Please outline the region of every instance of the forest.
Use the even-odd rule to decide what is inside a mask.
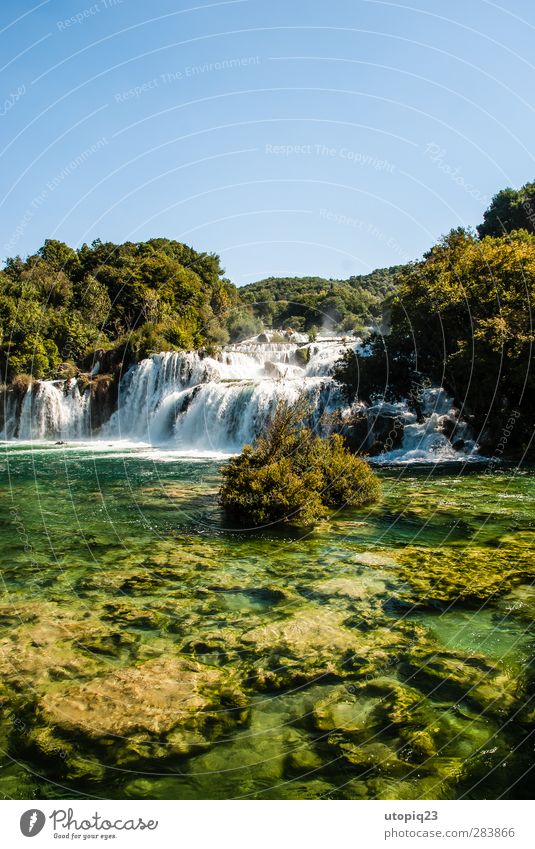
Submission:
[[[250,304],[254,312],[267,326],[279,328],[288,327],[300,332],[304,331],[313,335],[319,332],[346,332],[364,333],[367,326],[380,322],[385,298],[393,289],[394,281],[401,270],[402,265],[373,270],[370,274],[353,276],[346,280],[311,277],[268,278],[245,286],[239,292],[244,302]]]
[[[535,295],[535,181],[518,190],[504,189],[496,194],[476,232],[461,228],[452,229],[418,261],[340,280],[315,277],[270,278],[238,288],[228,280],[217,255],[199,252],[184,244],[164,238],[118,245],[97,240],[76,250],[51,238],[32,256],[8,258],[0,275],[0,369],[2,381],[71,377],[91,370],[97,358],[108,372],[118,373],[126,366],[158,351],[203,349],[212,354],[221,346],[270,328],[309,332],[310,338],[321,332],[365,335],[368,345],[365,359],[350,351],[338,367],[337,376],[350,399],[370,400],[373,396],[412,397],[418,409],[418,388],[428,382],[444,386],[487,443],[495,444],[505,417],[515,414],[514,443],[527,448],[532,435],[535,386],[532,364],[533,331],[532,306]]]
[[[79,368],[89,368],[95,351],[108,351],[127,361],[135,361],[157,351],[192,349],[227,343],[230,335],[249,331],[257,326],[249,310],[242,308],[237,289],[224,276],[218,257],[213,254],[199,253],[186,245],[167,239],[152,239],[147,242],[116,244],[97,241],[76,251],[58,240],[49,240],[33,255],[24,260],[18,257],[8,259],[0,276],[0,368],[6,381],[22,374],[30,374],[35,378],[70,377]]]
[[[57,240],[47,240],[34,256],[9,258],[0,274],[0,371],[5,382],[25,373],[37,379],[73,376],[78,369],[89,369],[96,353],[108,352],[108,362],[133,362],[162,350],[216,349],[230,341],[238,341],[267,327],[308,331],[359,332],[380,319],[383,301],[399,268],[382,269],[344,281],[315,278],[272,278],[237,289],[226,277],[216,254],[199,253],[187,245],[169,239],[152,239],[146,242],[117,244],[97,240],[76,250]]]

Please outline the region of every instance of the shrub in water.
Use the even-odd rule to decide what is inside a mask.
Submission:
[[[326,516],[329,508],[360,507],[371,504],[378,500],[380,493],[380,482],[367,463],[347,450],[341,436],[335,434],[323,440],[301,425],[307,411],[306,403],[301,401],[294,405],[280,404],[265,435],[261,436],[253,446],[245,446],[241,454],[222,468],[223,482],[219,495],[219,501],[229,515],[241,525],[258,526],[273,523],[310,527]]]

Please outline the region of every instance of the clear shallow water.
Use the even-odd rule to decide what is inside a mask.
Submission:
[[[311,535],[274,531],[251,535],[226,526],[216,502],[219,460],[184,458],[131,445],[103,447],[10,444],[2,447],[0,649],[2,688],[0,794],[13,797],[304,798],[381,798],[522,797],[527,791],[526,769],[531,760],[533,613],[534,478],[530,472],[490,474],[482,470],[382,468],[383,501],[369,512],[345,511]]]

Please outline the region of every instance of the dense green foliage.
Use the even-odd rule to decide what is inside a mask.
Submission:
[[[48,239],[38,252],[24,260],[18,257],[9,259],[0,275],[0,366],[4,379],[10,379],[24,371],[38,378],[55,376],[61,363],[79,364],[97,348],[116,348],[129,360],[156,351],[199,347],[208,343],[220,344],[229,340],[227,326],[239,333],[243,324],[256,321],[249,310],[240,305],[237,289],[224,277],[217,255],[198,253],[186,245],[166,239],[153,239],[146,242],[117,245],[97,241],[76,251],[58,241]]]
[[[304,411],[303,404],[292,405],[280,404],[267,431],[253,446],[245,446],[243,452],[222,468],[223,482],[220,492],[220,502],[233,519],[242,525],[256,527],[274,523],[282,523],[294,526],[310,527],[327,515],[329,509],[348,506],[359,507],[375,502],[380,496],[380,482],[366,462],[351,454],[345,446],[341,436],[335,435],[323,440],[301,425]]]
[[[423,377],[445,387],[453,396],[465,415],[472,415],[476,431],[484,444],[495,448],[511,413],[515,415],[515,433],[509,443],[526,444],[532,432],[534,411],[535,381],[532,363],[532,347],[535,340],[531,311],[535,298],[535,236],[524,230],[515,231],[507,236],[478,238],[461,229],[453,231],[428,252],[422,261],[408,266],[400,273],[395,294],[389,301],[391,332],[384,338],[377,335],[371,340],[372,357],[364,358],[346,355],[337,374],[350,393],[365,398],[375,393],[418,396]]]
[[[347,280],[325,279],[318,277],[270,278],[247,285],[240,290],[240,295],[245,302],[251,304],[255,314],[267,325],[278,329],[289,328],[299,331],[321,330],[349,332],[354,331],[361,332],[366,325],[373,324],[380,318],[385,295],[392,290],[393,279],[402,266],[378,269],[367,275],[353,276]]]
[[[531,233],[535,233],[535,182],[526,183],[520,190],[507,188],[497,193],[493,198],[491,204],[484,214],[484,222],[478,226],[477,230],[480,237],[491,236],[498,237],[515,230],[524,229]]]
[[[9,258],[0,274],[0,380],[12,381],[27,374],[37,378],[69,376],[91,368],[96,351],[107,356],[106,371],[112,371],[157,351],[214,347],[258,333],[266,326],[308,332],[312,338],[317,331],[360,332],[370,326],[388,330],[384,337],[377,331],[369,337],[371,356],[363,358],[348,351],[336,372],[351,398],[368,399],[375,394],[412,397],[417,412],[420,387],[428,381],[445,386],[490,446],[497,443],[507,415],[515,412],[515,429],[508,446],[528,444],[535,410],[531,354],[534,336],[530,320],[535,287],[535,185],[532,181],[518,190],[506,189],[496,194],[478,230],[479,237],[462,229],[452,231],[417,262],[343,280],[315,278],[271,278],[237,289],[225,278],[218,257],[165,238],[119,245],[98,241],[75,250],[60,241],[48,240],[33,256]],[[296,482],[294,495],[287,489],[288,504],[280,503],[283,512],[299,501],[300,483]],[[276,477],[281,468],[268,471]]]
[[[146,242],[117,244],[98,241],[75,250],[60,241],[47,240],[41,249],[27,258],[9,258],[0,274],[0,378],[8,381],[26,373],[38,379],[74,375],[79,368],[90,369],[95,351],[108,351],[110,367],[128,363],[158,351],[212,347],[259,333],[265,325],[312,331],[328,328],[344,331],[359,330],[379,317],[384,294],[389,290],[395,269],[382,269],[363,277],[353,277],[346,281],[315,278],[271,279],[237,290],[224,276],[217,255],[196,252],[188,246],[168,239],[152,239]]]

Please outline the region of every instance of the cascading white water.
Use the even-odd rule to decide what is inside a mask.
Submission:
[[[368,422],[362,448],[381,451],[375,462],[413,462],[449,460],[472,456],[475,450],[466,426],[458,420],[451,401],[442,389],[425,389],[420,398],[421,415],[417,417],[407,402],[388,403],[381,399],[368,407],[357,402],[353,411],[346,405],[341,388],[332,377],[334,366],[342,353],[350,347],[366,355],[359,339],[326,338],[310,343],[295,335],[280,343],[263,335],[225,348],[214,358],[194,352],[170,352],[154,355],[131,368],[121,381],[117,409],[96,435],[91,430],[91,391],[80,392],[76,380],[34,382],[21,400],[13,394],[4,397],[4,438],[66,440],[96,438],[142,442],[183,452],[234,453],[263,432],[279,400],[292,402],[304,394],[309,398],[312,411],[310,424],[321,431],[324,414],[339,411],[348,422],[355,411]],[[390,422],[394,422],[392,435],[387,432]]]
[[[397,403],[388,403],[380,401],[368,407],[366,413],[372,429],[374,421],[377,417],[391,416],[394,423],[392,430],[396,431],[396,422],[400,423],[402,431],[401,444],[397,448],[386,446],[387,450],[374,459],[377,463],[402,463],[457,460],[463,457],[476,456],[476,444],[470,437],[469,429],[466,423],[458,419],[457,412],[453,407],[451,399],[442,388],[428,388],[421,393],[420,400],[422,420],[418,421],[416,413],[410,409],[406,401]],[[446,436],[449,430],[451,438]]]
[[[3,434],[4,438],[18,438],[22,440],[47,439],[79,439],[90,434],[90,393],[81,394],[75,378],[67,381],[37,381],[30,385],[25,393],[21,403],[17,403],[17,398],[12,395],[7,398],[4,411],[5,422]]]
[[[118,409],[104,430],[108,437],[135,439],[185,450],[232,453],[239,450],[263,431],[279,400],[294,401],[303,394],[310,398],[314,421],[318,422],[323,414],[339,408],[343,403],[340,389],[328,374],[345,346],[339,339],[306,345],[247,342],[224,349],[218,358],[202,357],[195,353],[165,353],[156,355],[130,370],[121,385]]]

